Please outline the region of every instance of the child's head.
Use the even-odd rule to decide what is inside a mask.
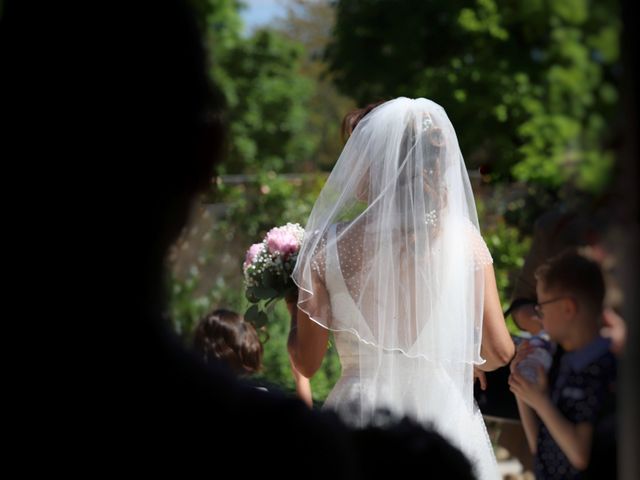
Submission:
[[[563,253],[551,259],[538,268],[536,272],[538,302],[535,309],[542,320],[543,326],[553,340],[560,342],[573,339],[577,331],[587,328],[597,328],[603,308],[603,304],[605,293],[605,285],[603,275],[598,264],[571,250]]]
[[[207,362],[218,360],[224,362],[234,371],[240,375],[252,374],[260,370],[262,365],[263,346],[254,327],[235,312],[222,309],[218,309],[202,318],[196,327],[194,335],[194,346],[199,355]]]

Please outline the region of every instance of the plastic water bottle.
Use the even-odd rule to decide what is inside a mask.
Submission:
[[[529,345],[535,348],[518,364],[518,371],[529,381],[533,383],[537,383],[537,369],[541,365],[547,373],[552,363],[552,358],[553,345],[550,341],[547,332],[541,331],[533,337],[529,341]]]

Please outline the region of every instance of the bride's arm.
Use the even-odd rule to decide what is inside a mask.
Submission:
[[[329,330],[314,321],[301,309],[295,308],[288,340],[288,349],[292,363],[297,370],[307,378],[311,378],[317,371],[320,367],[327,349],[329,334]],[[315,311],[315,306],[329,305],[329,299],[327,291],[322,282],[317,282],[313,297],[309,301],[310,311]]]
[[[487,362],[477,367],[484,371],[491,371],[508,364],[515,352],[515,347],[510,334],[507,329],[498,294],[494,271],[492,263],[484,266],[484,302],[481,355]]]

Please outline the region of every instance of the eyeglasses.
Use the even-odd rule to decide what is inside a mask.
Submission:
[[[556,302],[565,299],[570,298],[572,297],[565,296],[561,296],[563,297],[559,297],[543,302],[534,304],[533,308],[540,319],[544,317],[544,315],[543,311],[541,307],[544,305]]]

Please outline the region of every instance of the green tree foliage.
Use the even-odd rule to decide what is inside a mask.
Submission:
[[[335,10],[329,2],[313,0],[289,0],[286,18],[276,24],[275,28],[289,38],[303,45],[305,50],[301,65],[300,74],[314,83],[314,88],[308,103],[308,116],[305,130],[307,134],[313,137],[317,147],[314,153],[312,163],[306,166],[305,170],[321,169],[327,171],[331,170],[343,147],[340,130],[341,121],[345,114],[356,107],[354,100],[340,94],[334,84],[333,77],[323,57],[324,52],[331,40],[332,29],[335,18]]]
[[[619,19],[616,1],[560,0],[441,0],[419,1],[360,0],[338,2],[334,40],[328,48],[327,55],[339,88],[362,104],[381,98],[400,96],[432,98],[446,109],[457,130],[465,158],[470,166],[491,165],[493,179],[535,182],[554,189],[569,181],[582,189],[597,191],[605,186],[612,167],[612,155],[603,141],[610,130],[612,114],[617,101]]]
[[[273,29],[260,29],[248,37],[243,36],[243,24],[239,13],[243,3],[236,0],[191,0],[198,14],[210,57],[210,71],[212,80],[222,91],[227,104],[227,117],[229,133],[228,151],[218,170],[219,174],[253,173],[272,170],[278,173],[299,171],[299,165],[310,157],[316,145],[312,136],[306,134],[305,127],[309,100],[314,83],[300,73],[304,50],[303,44]]]
[[[483,237],[491,253],[498,291],[504,311],[508,308],[517,275],[523,266],[525,257],[528,253],[531,245],[531,237],[522,233],[517,227],[509,224],[505,221],[506,211],[517,209],[521,206],[521,198],[509,199],[505,198],[505,188],[498,188],[477,197],[476,204]],[[512,318],[507,317],[507,325],[511,333],[517,333],[518,329]]]
[[[230,123],[230,151],[219,173],[244,173],[273,170],[279,172],[297,171],[298,165],[309,158],[315,147],[313,140],[304,130],[307,113],[306,107],[312,84],[306,79],[298,75],[299,61],[302,54],[302,47],[273,31],[260,30],[233,50],[233,55],[220,59],[220,66],[233,82],[226,85],[225,94],[227,98]]]

